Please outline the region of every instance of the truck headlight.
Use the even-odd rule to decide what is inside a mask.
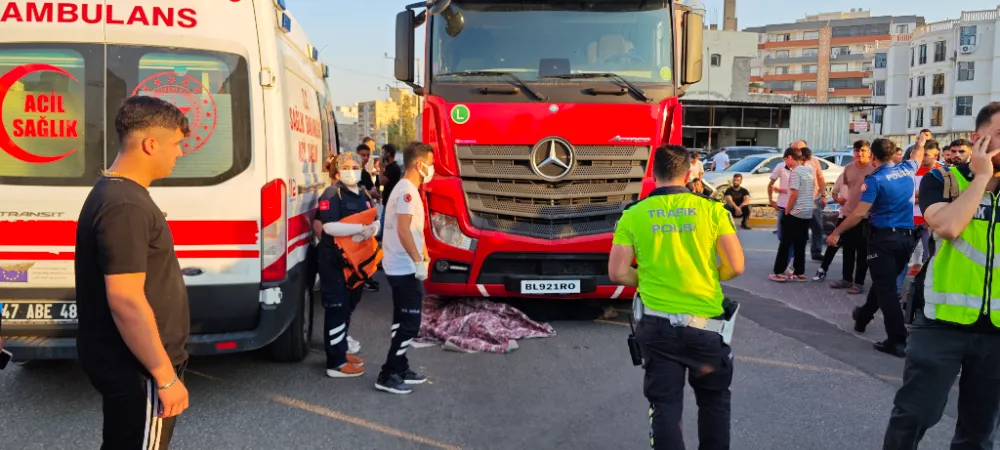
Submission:
[[[431,213],[431,223],[433,235],[437,240],[448,245],[466,250],[471,250],[476,240],[471,238],[463,233],[460,228],[456,217],[438,213]]]

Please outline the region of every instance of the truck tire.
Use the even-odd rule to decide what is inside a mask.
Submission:
[[[312,291],[311,286],[302,286],[298,297],[297,308],[294,318],[284,331],[268,348],[271,359],[277,362],[301,362],[309,354],[309,337],[307,333],[308,328],[307,320],[309,307],[312,301]]]

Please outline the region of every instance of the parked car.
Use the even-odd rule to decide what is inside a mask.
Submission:
[[[738,173],[742,175],[743,180],[741,185],[750,192],[751,200],[751,205],[768,205],[767,187],[770,181],[770,174],[783,161],[783,155],[776,153],[768,153],[748,156],[723,171],[705,172],[704,181],[716,191],[716,197],[721,198],[722,194],[730,185],[733,175]],[[834,164],[824,159],[818,159],[824,175],[827,198],[829,197],[836,180],[843,171],[843,167]]]
[[[853,152],[822,152],[815,155],[830,162],[839,166],[844,167],[848,165],[853,162]]]
[[[723,147],[730,159],[730,165],[735,164],[747,156],[765,153],[776,153],[780,150],[774,147],[762,146],[732,146],[730,147]],[[716,151],[705,157],[703,164],[705,165],[706,171],[711,171],[711,166],[712,158],[720,151]]]

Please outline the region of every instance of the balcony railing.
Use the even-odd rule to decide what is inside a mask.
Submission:
[[[765,64],[774,64],[797,63],[803,63],[818,62],[818,55],[813,55],[811,56],[796,56],[778,57],[766,56],[764,59]]]

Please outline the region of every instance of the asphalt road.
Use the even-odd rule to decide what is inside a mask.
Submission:
[[[382,293],[367,293],[355,316],[352,334],[361,341],[370,372],[359,379],[335,380],[324,377],[324,354],[315,350],[303,364],[274,364],[255,354],[193,359],[188,378],[192,406],[181,418],[172,448],[179,449],[563,449],[648,449],[647,405],[641,392],[642,370],[631,366],[625,342],[627,327],[624,302],[614,305],[623,311],[617,319],[554,321],[557,337],[520,342],[522,348],[510,354],[459,354],[432,347],[410,351],[411,362],[432,380],[405,397],[376,392],[372,385],[388,345],[388,285]],[[878,449],[902,370],[902,360],[875,352],[866,338],[847,331],[839,311],[857,299],[813,298],[830,289],[816,285],[777,286],[764,279],[773,236],[767,231],[741,232],[748,257],[748,273],[725,288],[728,295],[744,303],[734,343],[736,367],[733,389],[733,450]],[[98,449],[101,402],[74,362],[69,362],[9,368],[0,374],[0,449]],[[955,426],[952,406],[940,424],[928,432],[922,448],[945,448]],[[684,422],[689,448],[696,448],[696,403],[689,391]]]

